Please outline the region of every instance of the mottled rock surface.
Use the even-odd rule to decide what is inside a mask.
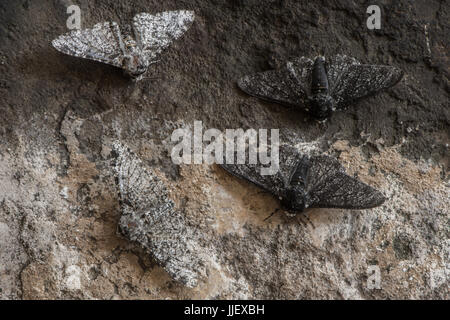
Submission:
[[[381,1],[382,29],[374,31],[366,29],[366,8],[370,3],[355,1],[203,1],[110,0],[80,1],[83,28],[108,19],[124,25],[137,13],[181,9],[195,10],[197,19],[183,38],[173,44],[149,72],[159,78],[133,84],[114,67],[62,55],[51,47],[51,40],[66,31],[66,1],[9,0],[0,2],[0,299],[99,298],[103,299],[228,298],[353,298],[372,299],[395,298],[449,298],[449,187],[448,183],[449,105],[449,28],[450,8],[447,1]],[[173,165],[170,159],[170,135],[175,128],[192,126],[194,120],[202,120],[204,128],[280,128],[286,136],[304,143],[317,143],[322,151],[339,159],[349,173],[383,192],[389,199],[380,207],[365,211],[312,210],[307,213],[314,226],[278,214],[267,221],[262,221],[280,205],[276,200],[253,186],[231,176],[215,165]],[[207,274],[193,289],[174,281],[141,247],[116,233],[121,211],[110,157],[112,144],[116,139],[129,146],[164,181],[177,209],[189,223],[201,229],[216,254],[209,256]],[[363,63],[397,65],[406,75],[398,85],[332,116],[325,124],[317,123],[301,112],[249,97],[236,88],[236,80],[244,75],[271,69],[296,56],[334,55],[340,53],[355,57]],[[373,272],[379,270],[380,283],[374,283]]]

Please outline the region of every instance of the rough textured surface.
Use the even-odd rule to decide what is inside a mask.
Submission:
[[[382,1],[382,30],[372,31],[365,28],[367,3],[334,0],[313,2],[288,1],[143,1],[80,1],[83,27],[91,27],[100,21],[115,21],[124,26],[138,12],[156,13],[168,10],[195,10],[197,18],[188,32],[168,49],[159,63],[151,66],[149,72],[160,79],[132,84],[117,68],[60,54],[50,44],[55,37],[66,32],[66,1],[0,1],[0,295],[1,299],[27,298],[240,298],[448,298],[449,250],[448,168],[449,118],[449,7],[447,1]],[[263,221],[280,203],[253,186],[230,176],[216,165],[173,166],[168,155],[172,129],[192,125],[194,120],[202,120],[205,128],[279,128],[306,143],[319,139],[320,148],[339,159],[348,173],[382,191],[389,199],[379,208],[355,212],[313,209],[308,214],[315,227],[302,225],[280,214]],[[129,146],[147,166],[158,171],[178,209],[187,221],[202,229],[206,239],[213,239],[221,254],[211,258],[207,276],[192,290],[176,282],[139,247],[116,234],[120,213],[118,193],[109,159],[112,142],[118,139]],[[276,68],[294,57],[339,54],[356,57],[361,63],[395,65],[406,73],[398,85],[332,116],[325,124],[318,124],[303,113],[244,95],[236,86],[236,80],[247,74]],[[380,267],[380,290],[367,287],[369,265]]]

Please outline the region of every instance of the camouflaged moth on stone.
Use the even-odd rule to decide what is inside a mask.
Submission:
[[[155,15],[144,13],[135,15],[131,26],[127,25],[122,30],[116,22],[105,22],[96,24],[92,29],[76,30],[60,36],[52,41],[52,45],[59,51],[72,56],[94,60],[122,68],[126,74],[137,80],[142,79],[149,66],[157,61],[157,56],[174,41],[179,38],[188,30],[194,19],[194,11],[166,11]]]
[[[233,175],[252,183],[277,197],[285,210],[292,214],[300,213],[309,208],[328,208],[361,209],[373,208],[382,204],[386,200],[380,192],[360,181],[346,174],[344,169],[338,161],[327,156],[321,155],[308,156],[299,154],[294,147],[283,145],[280,148],[280,160],[278,173],[271,175],[261,175],[261,165],[247,164],[224,164],[220,166]]]
[[[286,63],[284,67],[278,70],[274,70],[258,73],[244,77],[238,81],[238,86],[249,95],[288,106],[301,108],[319,120],[326,120],[335,109],[343,109],[351,103],[357,100],[393,86],[401,80],[403,73],[400,69],[391,66],[362,64],[355,59],[344,55],[337,55],[327,60],[322,56],[316,57],[314,61],[305,57],[298,58]]]
[[[143,246],[168,273],[175,280],[180,282],[189,287],[196,287],[199,276],[204,268],[196,252],[200,247],[196,240],[195,228],[189,225],[181,214],[174,207],[174,203],[168,196],[168,192],[163,182],[137,158],[135,154],[118,142],[113,144],[113,154],[115,161],[116,182],[119,190],[120,205],[122,213],[119,224],[119,230],[128,240],[136,242]]]

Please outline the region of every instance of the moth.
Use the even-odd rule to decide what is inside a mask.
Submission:
[[[400,69],[391,66],[362,64],[354,58],[343,55],[337,55],[327,60],[322,56],[316,57],[314,61],[305,57],[296,58],[286,63],[281,69],[268,71],[246,76],[238,80],[238,85],[243,91],[252,96],[291,107],[295,107],[303,109],[317,120],[322,121],[326,119],[336,110],[343,109],[357,100],[393,86],[402,79],[403,73]]]
[[[142,13],[135,15],[131,25],[126,25],[122,30],[116,22],[104,22],[96,24],[93,28],[73,31],[60,36],[52,41],[52,45],[60,52],[77,57],[103,62],[123,69],[127,75],[136,80],[141,80],[151,64],[155,63],[160,53],[168,47],[174,41],[182,36],[189,28],[194,20],[194,12],[181,10],[162,12],[154,15],[147,13]]]
[[[188,287],[195,287],[204,267],[195,250],[200,247],[197,242],[196,229],[187,223],[181,213],[175,209],[174,202],[169,198],[168,191],[165,185],[157,175],[147,167],[143,163],[130,149],[117,141],[113,145],[114,168],[117,186],[119,190],[119,200],[121,211],[121,215],[119,223],[119,232],[129,240],[138,243],[150,253],[155,259],[168,273],[173,279],[182,283]]]
[[[380,206],[385,200],[383,194],[370,186],[346,174],[344,168],[336,159],[323,155],[308,156],[299,154],[294,147],[281,147],[280,152],[279,171],[273,175],[261,175],[261,165],[255,164],[221,164],[220,166],[233,175],[250,182],[270,193],[279,199],[282,206],[289,214],[295,215],[302,212],[308,208],[332,208],[355,209],[366,209]]]

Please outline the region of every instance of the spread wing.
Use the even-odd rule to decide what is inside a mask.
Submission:
[[[386,199],[380,192],[364,183],[346,174],[343,168],[338,161],[326,156],[316,156],[310,158],[307,164],[305,181],[306,191],[309,197],[309,207],[330,208],[359,209],[373,208],[382,204]]]
[[[327,72],[331,95],[336,102],[336,108],[342,108],[354,101],[373,94],[381,90],[389,88],[393,86],[400,81],[403,76],[403,72],[399,69],[395,67],[382,65],[370,65],[360,64],[356,59],[343,55],[338,55],[328,60],[327,67]]]
[[[247,146],[246,153],[247,156],[244,164],[236,164],[236,151],[235,153],[234,164],[228,164],[224,161],[220,166],[233,175],[244,180],[246,180],[252,183],[277,197],[283,197],[287,185],[290,179],[290,174],[297,165],[298,159],[298,152],[295,148],[288,145],[281,145],[279,151],[279,155],[278,164],[272,164],[278,168],[274,174],[262,174],[262,169],[267,167],[270,165],[264,165],[259,162],[256,164],[249,163],[248,150],[249,150]]]
[[[174,41],[182,36],[190,27],[194,20],[195,16],[193,11],[187,11],[181,10],[179,11],[171,11],[163,12],[153,15],[146,13],[137,14],[133,19],[133,28],[138,46],[148,55],[150,59],[154,59]]]
[[[248,94],[268,101],[282,104],[288,106],[305,106],[307,97],[310,90],[310,82],[311,70],[313,65],[313,61],[305,57],[301,57],[289,62],[281,69],[268,71],[246,76],[237,81],[239,88]]]
[[[285,180],[283,176],[279,173],[272,175],[261,175],[261,167],[257,165],[247,164],[220,164],[221,167],[231,174],[239,178],[247,181],[252,183],[277,197],[283,196],[283,191],[285,188]]]
[[[52,45],[59,51],[72,56],[98,61],[118,67],[122,67],[123,53],[121,46],[122,42],[120,29],[116,22],[105,22],[96,24],[92,29],[75,30],[60,36],[52,41]]]
[[[113,146],[116,159],[115,167],[120,203],[122,214],[119,224],[121,232],[131,241],[135,241],[144,247],[169,274],[172,278],[190,287],[196,286],[202,265],[194,251],[199,246],[194,235],[196,231],[185,222],[184,218],[174,207],[173,201],[169,199],[167,190],[163,182],[152,172],[127,148],[117,142]]]

